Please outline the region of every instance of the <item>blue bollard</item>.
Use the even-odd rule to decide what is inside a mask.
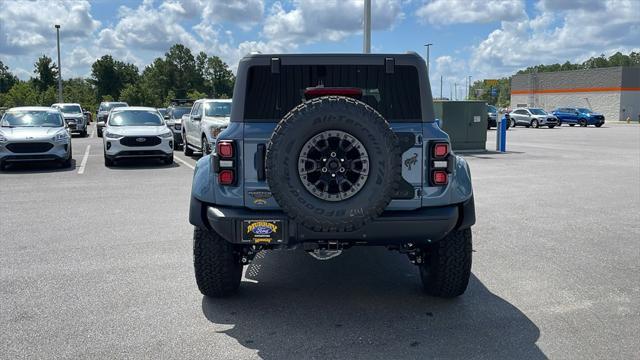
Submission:
[[[496,141],[496,151],[501,152],[506,152],[506,143],[507,123],[506,116],[501,117],[499,121],[497,128]]]

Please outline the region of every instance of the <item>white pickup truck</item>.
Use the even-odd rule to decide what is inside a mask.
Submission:
[[[195,102],[190,113],[182,116],[182,135],[184,143],[183,149],[186,156],[192,156],[194,151],[200,152],[204,155],[210,154],[218,136],[228,125],[230,119],[232,99],[200,99]]]

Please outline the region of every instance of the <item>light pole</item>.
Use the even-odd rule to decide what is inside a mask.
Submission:
[[[470,74],[468,77],[467,98],[467,100],[470,100],[471,90],[470,92],[471,88],[471,84],[472,86],[471,81],[472,77]]]
[[[363,24],[364,28],[363,30],[364,34],[363,53],[371,53],[371,0],[364,0],[364,19]]]
[[[432,43],[428,43],[424,45],[427,49],[427,74],[429,75],[430,64],[429,60],[430,52],[430,46],[434,45]]]
[[[61,70],[60,53],[60,39],[59,32],[60,26],[61,25],[57,24],[55,26],[57,34],[57,45],[58,67],[58,102],[62,103],[63,102],[62,91]]]

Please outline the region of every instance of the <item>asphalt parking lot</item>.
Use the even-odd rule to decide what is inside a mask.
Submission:
[[[322,263],[299,251],[261,254],[247,270],[239,296],[221,301],[201,297],[195,284],[192,265],[192,229],[187,220],[192,168],[197,158],[187,158],[179,151],[172,167],[153,161],[130,162],[110,169],[103,165],[101,138],[73,138],[75,166],[69,170],[47,165],[21,165],[0,173],[0,358],[216,358],[220,359],[345,358],[351,359],[430,358],[538,359],[543,358],[638,358],[640,351],[640,187],[640,126],[609,125],[602,128],[510,129],[506,153],[465,154],[472,171],[478,220],[473,230],[475,251],[471,285],[463,297],[446,301],[428,297],[421,292],[418,272],[403,255],[380,249],[353,249],[335,259]],[[493,148],[495,131],[490,130],[487,148]]]

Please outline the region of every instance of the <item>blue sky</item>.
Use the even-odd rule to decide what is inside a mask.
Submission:
[[[95,0],[44,0],[26,1],[2,0],[0,4],[0,60],[22,79],[32,75],[34,61],[41,53],[55,58],[55,23],[61,23],[63,77],[89,76],[91,62],[105,54],[134,63],[141,69],[177,42],[185,44],[195,52],[202,51],[219,56],[234,69],[239,59],[249,51],[274,52],[358,52],[362,50],[362,0],[301,0],[285,1],[263,0]],[[493,78],[510,75],[519,69],[538,64],[569,61],[576,62],[605,53],[640,51],[640,0],[373,0],[372,45],[374,52],[397,52],[414,51],[426,57],[425,42],[434,43],[429,52],[433,94],[440,95],[439,78],[444,77],[443,95],[450,96],[454,83],[464,84],[468,75],[474,79]],[[458,97],[465,96],[460,89]]]

